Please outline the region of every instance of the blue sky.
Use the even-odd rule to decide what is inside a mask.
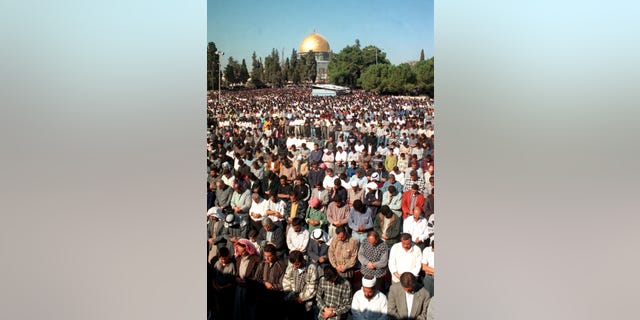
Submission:
[[[293,48],[297,49],[301,41],[314,30],[328,39],[332,51],[336,53],[348,45],[354,44],[355,39],[359,39],[361,46],[374,45],[387,53],[387,58],[394,64],[418,59],[420,50],[424,49],[426,58],[433,56],[434,48],[433,15],[433,0],[379,0],[343,1],[331,0],[318,1],[302,0],[295,1],[289,0],[267,1],[249,0],[207,0],[207,41],[214,41],[218,49],[225,53],[222,60],[224,66],[230,55],[239,61],[246,58],[247,66],[251,69],[251,54],[255,51],[258,56],[264,58],[275,48],[280,51],[284,48],[285,57],[290,57]]]

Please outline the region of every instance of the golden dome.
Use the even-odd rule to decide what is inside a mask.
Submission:
[[[311,51],[316,52],[330,52],[329,42],[321,35],[317,33],[313,32],[313,33],[304,38],[299,47],[299,52],[302,53]]]

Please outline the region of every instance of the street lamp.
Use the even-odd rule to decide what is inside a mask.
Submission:
[[[373,49],[375,50],[375,61],[376,61],[375,63],[377,66],[378,62],[378,57],[377,52],[378,54],[378,48],[376,47],[371,47],[367,49]]]
[[[221,51],[217,51],[214,53],[218,55],[218,59],[219,65],[218,63],[219,71],[219,103],[221,100],[221,80],[222,76],[221,61],[221,56],[225,53]]]

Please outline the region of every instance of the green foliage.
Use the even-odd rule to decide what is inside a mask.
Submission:
[[[245,59],[243,59],[242,62],[239,73],[238,79],[240,83],[245,84],[248,80],[250,78],[246,63]]]
[[[284,83],[288,83],[289,80],[290,60],[289,58],[286,58],[285,62],[282,66],[282,75],[283,81]]]
[[[390,64],[386,57],[386,53],[375,46],[370,45],[361,49],[359,40],[356,39],[355,44],[344,48],[339,53],[332,56],[328,69],[330,82],[338,85],[342,85],[356,88],[360,86],[362,82],[361,76],[369,68],[377,64],[379,65]]]
[[[339,85],[354,87],[357,87],[357,81],[359,78],[364,67],[364,58],[357,39],[355,45],[348,46],[343,49],[337,54],[333,55],[328,67],[329,78],[330,82]]]
[[[410,93],[415,86],[415,80],[416,76],[411,69],[410,65],[405,63],[398,66],[393,66],[390,71],[387,77],[382,80],[383,93],[392,94],[403,94]]]
[[[283,83],[283,79],[278,51],[274,48],[269,56],[266,57],[264,61],[264,81],[274,86],[281,86]]]
[[[219,73],[219,69],[220,63],[219,65],[218,55],[216,54],[217,48],[214,42],[209,42],[207,49],[207,90],[211,90],[218,89],[219,77],[220,71]]]
[[[418,92],[422,94],[426,94],[433,97],[434,89],[434,59],[433,57],[429,59],[417,62],[414,68],[416,76],[416,84]]]
[[[315,59],[315,55],[313,52],[309,52],[304,55],[304,70],[303,74],[304,76],[304,80],[307,81],[314,83],[316,79],[317,75],[317,63]]]
[[[300,64],[300,60],[298,60],[298,55],[297,51],[293,48],[290,60],[289,73],[289,80],[293,82],[295,84],[300,84],[302,79],[301,72],[299,65]]]
[[[385,88],[383,86],[383,80],[389,77],[393,66],[389,64],[379,64],[377,65],[373,65],[366,69],[362,75],[360,79],[361,85],[363,89],[379,94],[384,92]]]
[[[386,53],[380,49],[375,46],[370,46],[363,47],[362,53],[363,57],[363,61],[362,72],[370,66],[377,64],[391,64],[386,58]]]
[[[224,70],[224,73],[226,81],[230,85],[239,83],[240,81],[240,71],[241,67],[239,63],[232,57],[230,57],[229,56],[227,65]]]
[[[257,88],[261,88],[265,86],[264,84],[263,77],[263,67],[262,62],[258,59],[256,54],[254,50],[252,57],[252,63],[251,80],[251,84]]]
[[[412,94],[416,93],[418,77],[412,66],[407,63],[404,63],[397,66],[386,64],[380,64],[369,67],[363,74],[361,78],[361,85],[365,90],[381,94]]]

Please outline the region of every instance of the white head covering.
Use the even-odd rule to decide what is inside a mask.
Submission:
[[[316,228],[311,234],[312,239],[318,240],[327,243],[329,239],[328,240],[329,237],[327,232],[319,228]]]
[[[350,183],[351,186],[354,187],[358,186],[358,181],[356,180],[352,180]]]
[[[235,216],[237,215],[230,213],[226,215],[225,220],[224,226],[227,227],[233,226],[238,224],[238,223],[243,220],[237,218],[240,218]]]
[[[362,280],[362,287],[364,287],[371,288],[375,286],[376,282],[376,278],[374,276],[374,278],[370,280],[363,277]]]
[[[225,218],[225,217],[221,209],[217,207],[213,207],[208,210],[207,215],[208,217],[214,215],[220,220],[224,220]]]
[[[371,182],[367,183],[366,187],[373,190],[377,190],[378,188],[376,183],[374,182]]]

